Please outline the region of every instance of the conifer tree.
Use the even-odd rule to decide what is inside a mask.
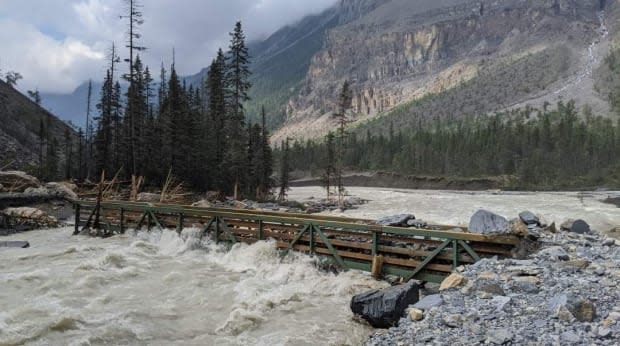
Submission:
[[[259,167],[257,172],[259,177],[257,194],[256,198],[259,200],[264,200],[269,196],[272,185],[273,185],[271,177],[273,173],[273,156],[271,147],[269,141],[269,134],[266,125],[266,116],[264,106],[261,106],[261,117],[260,149],[258,153],[259,157]]]
[[[211,64],[209,68],[206,83],[207,94],[209,96],[207,109],[212,131],[214,152],[212,166],[218,168],[213,174],[213,180],[215,184],[219,189],[223,189],[225,184],[224,174],[225,170],[223,166],[224,156],[226,149],[226,134],[224,133],[226,125],[226,112],[227,114],[226,99],[227,99],[225,81],[225,73],[226,69],[225,62],[225,57],[223,51],[219,49],[216,57]]]
[[[226,81],[229,96],[228,105],[228,116],[226,120],[226,140],[229,145],[224,159],[226,168],[228,169],[231,180],[234,199],[239,197],[239,192],[243,190],[246,167],[246,144],[244,127],[245,117],[243,103],[249,100],[248,91],[251,86],[249,79],[250,75],[249,66],[249,58],[248,49],[245,44],[245,36],[242,29],[241,22],[237,22],[232,33],[230,33],[231,38],[227,60]]]
[[[338,111],[334,115],[338,125],[338,154],[335,175],[335,181],[338,194],[338,204],[342,210],[344,203],[345,190],[343,182],[344,158],[346,126],[350,121],[347,112],[351,108],[352,98],[352,91],[349,86],[349,82],[345,81],[340,92],[338,103]]]

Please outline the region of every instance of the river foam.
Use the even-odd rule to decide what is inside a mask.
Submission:
[[[211,344],[234,345],[327,345],[358,344],[366,338],[371,329],[355,321],[348,306],[351,295],[386,284],[371,279],[367,273],[349,271],[337,275],[317,270],[315,258],[294,252],[281,259],[274,242],[259,242],[253,245],[237,244],[229,248],[198,237],[199,229],[185,229],[180,237],[174,231],[130,232],[126,235],[102,239],[71,235],[71,228],[24,232],[7,238],[28,240],[32,247],[28,249],[8,249],[0,251],[0,345],[30,344],[35,345],[65,344],[84,345],[120,344],[141,345],[200,345]]]

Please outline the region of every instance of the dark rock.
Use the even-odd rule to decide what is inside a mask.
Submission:
[[[400,318],[402,317],[409,305],[416,303],[419,299],[419,287],[417,283],[411,281],[406,284],[394,286],[381,290],[374,290],[354,296],[351,301],[350,306],[354,314],[359,315],[371,324],[374,328],[388,328],[397,325]]]
[[[576,220],[568,220],[561,224],[560,228],[564,231],[576,233],[581,234],[590,233],[590,226],[583,220],[580,219]]]
[[[502,234],[509,233],[510,231],[509,223],[507,219],[501,216],[486,210],[479,210],[471,217],[468,229],[471,232],[483,234]]]
[[[493,283],[489,283],[491,284],[485,284],[480,287],[480,291],[488,293],[494,295],[504,296],[505,292],[504,291],[500,285]]]
[[[536,215],[529,211],[524,211],[520,213],[519,214],[519,218],[527,225],[537,225],[541,224],[539,219]]]
[[[407,226],[407,221],[415,219],[415,216],[411,214],[397,214],[399,215],[395,215],[383,217],[377,220],[377,224],[383,225],[386,226]]]
[[[591,300],[579,298],[572,294],[560,294],[553,297],[548,304],[548,310],[553,313],[557,313],[564,308],[570,312],[575,319],[582,322],[589,322],[593,320],[596,314],[595,307]]]
[[[413,307],[418,309],[427,310],[433,307],[437,307],[442,305],[443,303],[443,299],[442,299],[440,294],[432,294],[434,295],[430,295],[426,296],[419,301],[413,305]]]
[[[28,248],[30,245],[28,241],[1,241],[0,243],[0,247],[20,248]]]

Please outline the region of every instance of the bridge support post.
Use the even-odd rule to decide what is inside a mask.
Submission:
[[[79,234],[80,214],[80,204],[74,204],[75,212],[75,216],[74,235]]]

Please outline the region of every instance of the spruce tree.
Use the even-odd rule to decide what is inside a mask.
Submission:
[[[224,157],[226,151],[226,133],[225,135],[227,109],[226,104],[227,96],[225,82],[225,72],[226,68],[225,61],[225,57],[223,51],[219,49],[216,57],[211,64],[209,68],[206,83],[207,94],[209,95],[207,110],[213,137],[213,157],[211,163],[212,167],[218,167],[212,174],[214,185],[218,190],[226,190],[225,169],[223,165]]]
[[[287,193],[290,189],[290,173],[291,169],[290,165],[289,140],[288,138],[284,141],[282,141],[281,146],[280,168],[279,177],[279,186],[278,201],[282,202],[286,200],[287,196]]]
[[[249,66],[249,58],[248,49],[245,44],[245,36],[242,29],[241,22],[237,22],[232,33],[230,33],[231,38],[227,60],[226,83],[229,95],[228,104],[228,115],[226,121],[226,140],[229,144],[224,158],[225,166],[228,170],[232,185],[232,190],[234,198],[239,198],[239,192],[243,190],[245,182],[247,165],[246,160],[246,143],[244,127],[245,117],[243,103],[249,100],[248,91],[251,86],[249,79],[250,75]]]

